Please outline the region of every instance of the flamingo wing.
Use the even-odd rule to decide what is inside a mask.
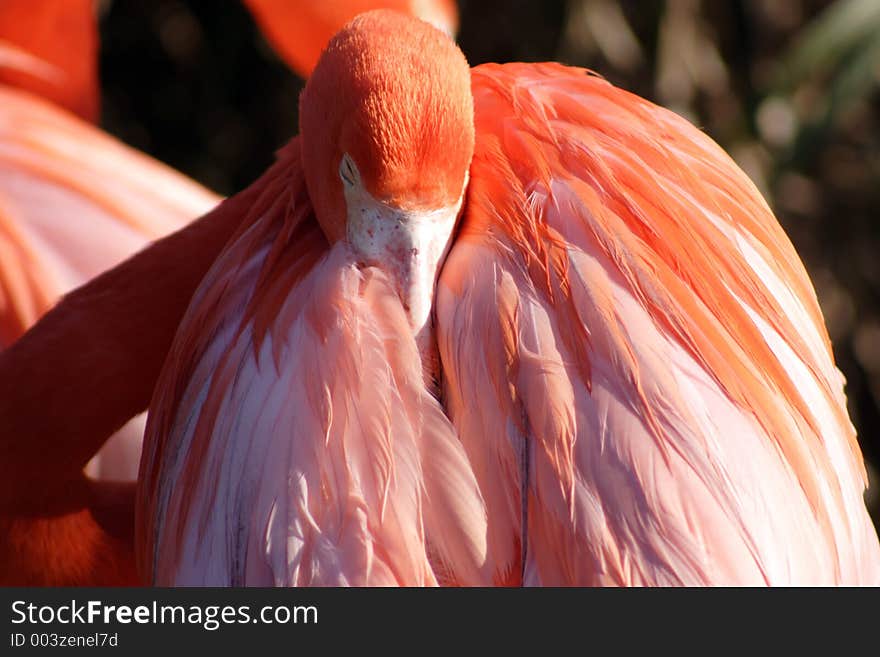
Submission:
[[[858,443],[846,413],[842,376],[835,367],[815,294],[795,251],[753,184],[717,145],[686,121],[583,70],[552,64],[484,65],[473,70],[477,140],[464,216],[438,283],[437,324],[446,406],[474,468],[490,517],[487,551],[495,582],[537,584],[793,584],[880,583],[880,548],[862,499],[866,481]]]
[[[425,585],[476,581],[484,556],[485,516],[477,486],[451,425],[423,385],[419,355],[399,299],[378,269],[359,269],[345,243],[330,250],[312,214],[299,162],[298,141],[285,149],[285,173],[265,191],[267,209],[251,213],[199,287],[179,330],[156,389],[147,430],[138,501],[140,564],[151,580],[161,584],[262,585]]]

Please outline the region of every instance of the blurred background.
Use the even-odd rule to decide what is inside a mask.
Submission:
[[[868,503],[876,524],[880,525],[880,267],[880,27],[880,0],[657,0],[460,0],[459,44],[472,65],[488,62],[555,60],[593,69],[612,82],[684,115],[718,141],[750,175],[771,204],[809,270],[833,341],[838,365],[846,376],[851,418],[856,426],[873,477]],[[297,99],[303,84],[275,57],[242,4],[232,0],[104,0],[100,3],[102,126],[110,132],[227,196],[243,188],[268,166],[276,149],[297,132]]]

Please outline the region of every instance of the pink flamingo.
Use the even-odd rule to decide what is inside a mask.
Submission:
[[[158,376],[139,482],[137,549],[144,577],[156,583],[273,584],[877,584],[880,547],[863,504],[864,469],[814,292],[793,249],[756,189],[717,145],[685,121],[582,70],[551,64],[468,67],[451,40],[425,25],[388,11],[361,15],[335,38],[303,93],[300,133],[261,179],[199,220],[72,293],[0,357],[0,425],[34,436],[28,442],[2,444],[0,499],[8,499],[30,482],[71,480],[69,462],[87,457],[114,428],[146,406]],[[34,382],[27,367],[45,352],[55,357],[55,380]],[[51,451],[43,474],[30,465]],[[428,393],[440,382],[442,409]]]
[[[64,294],[117,263],[155,239],[177,229],[217,204],[220,198],[184,176],[118,141],[89,123],[97,117],[99,101],[96,70],[97,40],[93,3],[89,1],[58,2],[11,0],[0,4],[0,349],[7,347]],[[145,418],[138,418],[112,438],[87,467],[90,474],[105,479],[133,481],[136,476]]]
[[[454,0],[331,0],[302,0],[298,1],[282,0],[244,0],[246,4],[266,37],[283,60],[303,78],[307,78],[314,68],[324,48],[335,33],[358,14],[375,9],[389,9],[409,14],[431,23],[451,36],[458,30],[458,11]]]
[[[684,120],[583,71],[554,64],[486,65],[471,70],[451,40],[427,25],[391,12],[373,12],[357,18],[331,41],[302,95],[300,133],[260,185],[260,196],[199,287],[174,340],[154,395],[139,483],[137,550],[148,580],[161,584],[363,585],[494,584],[559,585],[880,584],[880,545],[863,503],[865,472],[814,292],[790,243],[750,181],[714,143]],[[427,391],[435,377],[442,382],[443,415]]]

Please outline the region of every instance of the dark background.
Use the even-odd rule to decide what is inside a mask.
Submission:
[[[768,198],[811,273],[834,345],[838,364],[846,376],[851,418],[857,427],[873,481],[868,503],[876,522],[880,517],[880,486],[874,465],[880,462],[880,217],[880,0],[737,0],[729,1],[673,0],[650,2],[599,0],[460,0],[459,44],[473,66],[485,62],[554,60],[595,69],[609,80],[687,116],[729,151]],[[123,140],[186,173],[223,195],[245,188],[272,160],[273,152],[297,132],[297,99],[303,83],[274,56],[243,5],[232,0],[114,0],[101,2],[102,126]]]

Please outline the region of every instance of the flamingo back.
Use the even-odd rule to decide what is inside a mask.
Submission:
[[[488,548],[496,582],[539,584],[815,584],[880,582],[880,548],[862,498],[867,480],[815,294],[801,262],[769,208],[746,176],[717,145],[681,117],[615,87],[589,72],[554,64],[483,66],[473,69],[477,139],[467,202],[458,238],[446,262],[438,287],[438,340],[445,377],[446,406],[472,462],[490,517]]]

